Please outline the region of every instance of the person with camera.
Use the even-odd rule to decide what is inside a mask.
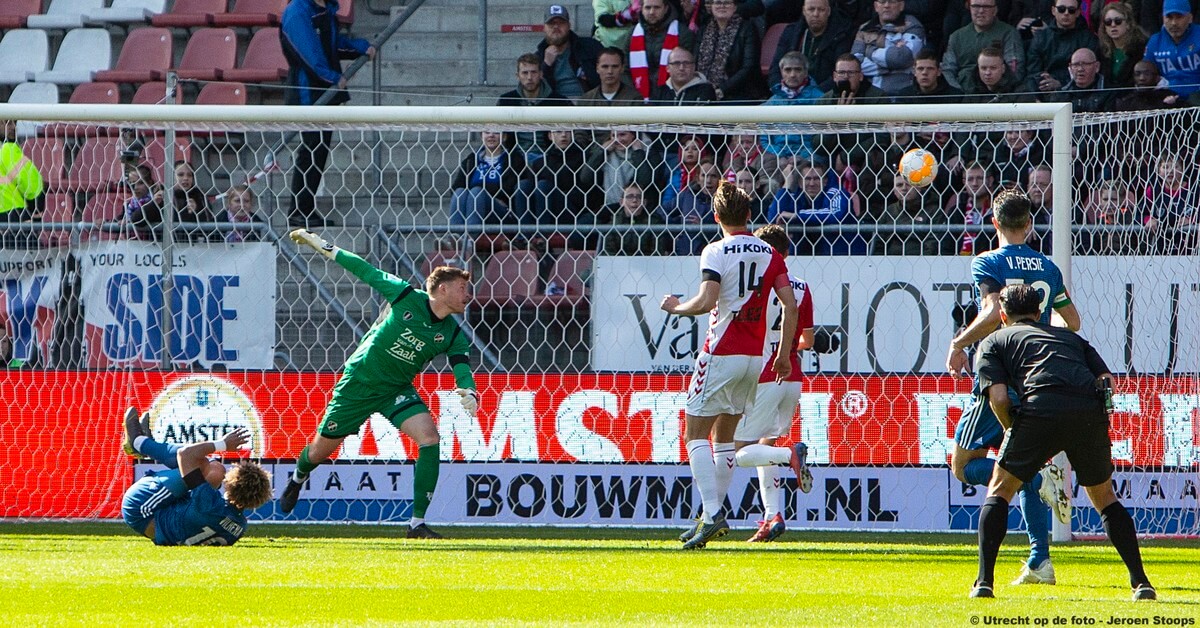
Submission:
[[[1156,600],[1156,592],[1143,569],[1134,520],[1115,495],[1111,481],[1113,469],[1107,410],[1113,377],[1101,356],[1087,341],[1069,329],[1040,322],[1044,295],[1035,285],[1018,284],[1004,287],[999,293],[1000,315],[1004,327],[981,341],[976,366],[978,381],[1005,433],[979,520],[979,572],[969,597],[993,598],[994,568],[998,552],[1007,531],[1009,502],[1024,483],[1031,481],[1047,461],[1059,451],[1064,452],[1100,518],[1106,533],[1128,570],[1133,600]],[[1008,389],[1014,389],[1021,402],[1014,412]]]

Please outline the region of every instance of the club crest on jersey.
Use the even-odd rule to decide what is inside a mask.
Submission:
[[[412,312],[410,311],[405,311],[402,316],[402,317],[404,321],[408,321],[412,320],[413,316]]]
[[[444,335],[440,333],[437,333],[433,338],[434,342],[439,344],[443,342],[445,339]]]
[[[337,431],[338,425],[337,421],[329,421],[326,426],[326,429],[331,432]]]

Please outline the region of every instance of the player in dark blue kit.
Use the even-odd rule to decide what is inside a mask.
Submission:
[[[131,407],[125,414],[125,452],[145,455],[165,465],[168,469],[140,479],[125,492],[122,505],[122,515],[126,524],[158,545],[233,545],[244,533],[248,524],[244,511],[257,508],[272,498],[270,477],[258,464],[244,461],[227,472],[221,461],[208,461],[207,456],[216,452],[236,449],[250,441],[250,433],[244,429],[233,430],[220,440],[181,446],[157,442],[139,425],[137,409]],[[225,495],[220,492],[223,483]]]
[[[1024,244],[1032,229],[1031,201],[1020,192],[1005,189],[994,197],[992,222],[996,229],[1000,246],[975,258],[972,264],[972,279],[979,313],[951,342],[946,367],[955,378],[969,371],[966,348],[985,338],[1001,325],[1000,291],[1007,285],[1021,284],[1033,287],[1041,294],[1040,322],[1049,324],[1056,317],[1055,324],[1078,332],[1081,319],[1066,291],[1061,271],[1050,259]],[[1063,471],[1055,465],[1049,465],[1021,488],[1021,505],[1031,544],[1030,558],[1013,584],[1054,584],[1056,580],[1049,551],[1050,521],[1047,506],[1053,508],[1055,516],[1064,523],[1070,522],[1070,501],[1065,492]],[[985,393],[975,381],[972,402],[964,411],[955,431],[955,447],[950,463],[956,478],[967,484],[986,486],[992,476],[995,461],[987,456],[989,450],[1000,446],[1005,431],[991,410]]]

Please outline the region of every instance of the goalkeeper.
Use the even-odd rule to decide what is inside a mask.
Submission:
[[[419,445],[419,452],[415,466],[413,511],[407,538],[442,538],[427,526],[424,519],[438,480],[440,457],[438,432],[428,408],[412,384],[430,361],[439,354],[448,354],[463,408],[473,416],[477,409],[478,397],[468,363],[469,342],[451,315],[463,313],[471,297],[468,271],[446,266],[435,268],[426,280],[426,291],[418,290],[402,279],[377,269],[356,255],[328,243],[311,231],[299,229],[290,232],[293,241],[311,247],[348,270],[383,295],[391,305],[389,312],[369,330],[347,363],[312,442],[301,451],[293,474],[279,499],[280,510],[288,514],[295,508],[302,487],[312,471],[336,451],[344,437],[358,433],[363,423],[374,413],[378,412]]]

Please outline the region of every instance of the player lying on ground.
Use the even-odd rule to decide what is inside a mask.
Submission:
[[[796,330],[797,306],[782,256],[745,228],[749,217],[749,196],[731,183],[721,183],[713,199],[714,216],[725,237],[704,247],[700,257],[701,281],[698,293],[682,303],[676,295],[665,295],[659,307],[675,316],[695,316],[710,313],[710,322],[703,347],[698,353],[685,406],[687,448],[691,470],[704,506],[699,520],[681,539],[684,549],[702,549],[708,541],[726,534],[729,528],[722,510],[735,465],[734,432],[745,409],[753,403],[762,365],[766,327],[766,310],[773,289],[782,304],[781,346],[793,346]],[[783,353],[775,358],[772,369],[780,382],[791,374],[792,361]],[[792,455],[792,465],[800,473],[798,456]]]
[[[972,282],[979,310],[976,318],[952,340],[947,358],[947,367],[953,377],[960,377],[967,367],[966,348],[988,336],[1001,325],[999,293],[1005,285],[1022,284],[1034,287],[1041,296],[1039,315],[1042,323],[1050,323],[1053,311],[1070,330],[1080,329],[1080,318],[1066,291],[1061,272],[1051,260],[1025,244],[1033,226],[1030,199],[1019,192],[1005,190],[996,195],[992,203],[993,219],[999,242],[998,248],[977,256],[972,263]],[[1031,549],[1029,558],[1013,584],[1055,584],[1056,578],[1050,556],[1050,507],[1061,522],[1069,524],[1071,517],[1062,469],[1050,464],[1021,490],[1021,509],[1026,522]],[[950,458],[954,476],[964,483],[983,486],[989,482],[995,461],[987,457],[988,451],[1000,447],[1004,431],[989,407],[985,392],[976,380],[972,392],[972,398],[955,429],[955,448]]]
[[[157,442],[150,436],[147,415],[140,424],[137,408],[129,408],[124,416],[125,450],[132,455],[140,454],[153,459],[169,468],[137,480],[124,494],[121,513],[126,524],[158,545],[233,545],[244,533],[248,524],[244,510],[254,510],[271,500],[272,493],[270,476],[259,465],[244,460],[227,472],[223,463],[206,459],[212,453],[237,449],[250,442],[250,433],[242,428],[231,432],[222,439],[182,446]],[[219,492],[224,484],[224,496]]]
[[[359,256],[332,245],[310,231],[299,229],[290,232],[293,241],[310,247],[340,265],[380,293],[390,305],[390,311],[369,330],[348,360],[312,442],[301,451],[295,470],[279,500],[280,509],[286,514],[294,510],[304,483],[315,468],[330,457],[348,435],[357,434],[365,421],[376,411],[417,442],[419,448],[413,476],[413,512],[407,536],[411,538],[442,538],[424,522],[437,483],[440,463],[439,435],[428,407],[412,384],[434,357],[446,353],[455,377],[463,409],[473,417],[479,404],[468,356],[470,345],[452,315],[463,313],[471,297],[468,271],[446,266],[435,268],[426,280],[426,291],[418,290],[402,279],[373,267]]]
[[[778,299],[773,299],[767,320],[773,321],[767,331],[767,358],[759,378],[754,402],[737,426],[734,436],[737,466],[757,467],[759,490],[764,516],[750,542],[771,542],[786,531],[784,520],[784,495],[781,467],[790,464],[794,455],[798,461],[797,482],[801,491],[808,493],[812,490],[813,478],[807,464],[808,447],[803,443],[797,443],[794,448],[776,447],[777,439],[790,433],[793,418],[799,403],[804,375],[799,362],[800,352],[811,348],[814,342],[813,309],[812,299],[806,282],[793,275],[788,275],[798,304],[798,333],[789,354],[792,361],[791,375],[778,382],[772,368],[776,356],[781,347],[782,310]],[[755,230],[754,235],[768,244],[785,259],[789,252],[790,241],[785,230],[780,225],[768,225]]]
[[[1113,377],[1103,359],[1087,341],[1069,330],[1039,322],[1044,296],[1032,285],[1006,286],[999,295],[1005,327],[989,336],[980,345],[976,374],[995,414],[1006,432],[979,521],[979,570],[970,597],[994,597],[994,567],[999,548],[1007,532],[1008,504],[1021,485],[1031,480],[1050,457],[1063,450],[1094,507],[1099,512],[1106,533],[1128,570],[1134,600],[1155,600],[1157,595],[1144,571],[1133,519],[1117,498],[1110,482],[1113,469],[1108,417],[1105,406],[1102,381],[1111,386]],[[1007,391],[1015,389],[1022,405],[1014,410]]]

